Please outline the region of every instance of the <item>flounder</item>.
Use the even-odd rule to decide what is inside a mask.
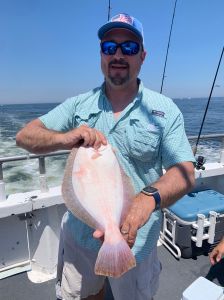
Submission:
[[[129,178],[122,169],[110,144],[105,145],[103,145],[97,150],[91,147],[85,147],[73,148],[68,158],[65,171],[62,187],[62,193],[66,206],[75,216],[94,229],[98,229],[104,232],[104,241],[99,251],[95,266],[95,274],[113,277],[118,277],[137,265],[131,250],[126,242],[120,232],[120,227],[129,209],[132,200],[134,196],[134,190]]]

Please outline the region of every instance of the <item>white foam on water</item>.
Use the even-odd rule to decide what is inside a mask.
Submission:
[[[197,149],[196,157],[200,155],[205,157],[207,163],[208,162],[219,162],[220,158],[220,146],[210,144],[206,145],[208,144],[204,145],[199,145]]]
[[[6,195],[14,193],[31,191],[40,188],[39,175],[39,168],[38,159],[28,159],[24,161],[11,162],[3,163],[3,170],[4,180],[6,184]],[[46,174],[47,180],[49,187],[60,185],[62,180],[63,175],[67,156],[63,155],[62,157],[51,157],[45,158],[46,168]],[[28,152],[16,146],[14,138],[10,137],[11,138],[5,138],[1,141],[0,156],[1,157],[15,156],[20,155],[29,154]]]

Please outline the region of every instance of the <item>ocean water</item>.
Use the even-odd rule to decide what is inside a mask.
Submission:
[[[44,104],[27,104],[5,105],[0,105],[0,157],[19,155],[28,153],[26,151],[16,146],[15,139],[16,133],[28,122],[46,113],[55,107],[59,103],[46,103]],[[39,188],[39,182],[38,161],[27,159],[27,161],[6,163],[3,164],[4,180],[6,183],[6,194],[27,191]],[[205,98],[192,99],[174,99],[175,102],[184,115],[185,125],[187,135],[198,135],[207,102]],[[213,98],[210,103],[203,129],[202,134],[219,133],[224,133],[224,120],[223,116],[224,110],[224,98]],[[65,166],[66,156],[55,157],[46,158],[47,180],[50,187],[61,183],[63,172]],[[220,142],[211,141],[209,142],[200,142],[198,149],[197,155],[204,155],[207,161],[217,161],[219,158],[219,154]]]

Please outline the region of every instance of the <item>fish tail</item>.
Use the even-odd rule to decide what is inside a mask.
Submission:
[[[95,274],[100,275],[112,277],[119,277],[126,272],[132,268],[136,266],[136,261],[128,245],[121,235],[120,236],[119,240],[112,244],[110,243],[105,239],[105,240],[99,251],[97,259],[95,265]]]

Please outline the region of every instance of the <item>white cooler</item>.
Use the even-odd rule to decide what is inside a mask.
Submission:
[[[217,285],[203,277],[200,277],[192,283],[183,293],[182,296],[182,300],[224,300],[224,292],[223,288]]]

